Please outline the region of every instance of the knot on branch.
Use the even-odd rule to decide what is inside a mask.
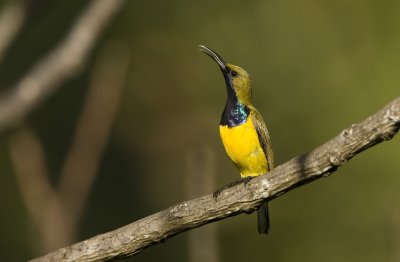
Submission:
[[[175,206],[170,209],[170,215],[173,217],[177,218],[181,218],[185,216],[187,209],[188,205],[187,202],[184,202]]]
[[[344,139],[345,139],[353,134],[353,129],[357,126],[356,124],[352,124],[349,128],[344,129],[341,133],[341,135],[343,138]]]
[[[331,155],[329,158],[329,162],[331,163],[332,167],[336,168],[340,166],[345,164],[347,161],[347,159],[336,154],[337,155]]]

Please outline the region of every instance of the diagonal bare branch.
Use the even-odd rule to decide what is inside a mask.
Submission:
[[[359,123],[354,124],[329,141],[308,153],[294,158],[276,168],[266,175],[255,178],[249,182],[246,186],[240,185],[224,190],[216,203],[211,194],[181,203],[120,228],[58,250],[32,261],[104,261],[132,255],[140,252],[144,249],[161,242],[175,235],[196,227],[231,216],[254,211],[263,200],[271,200],[297,187],[330,174],[357,154],[385,140],[391,139],[400,129],[400,97],[398,97],[378,112]]]
[[[26,115],[59,87],[61,82],[76,74],[84,63],[86,58],[102,32],[115,13],[119,10],[125,1],[123,0],[94,0],[80,16],[65,39],[51,52],[34,66],[31,71],[21,78],[19,82],[13,87],[9,93],[3,95],[0,100],[0,133],[9,127],[22,120]]]

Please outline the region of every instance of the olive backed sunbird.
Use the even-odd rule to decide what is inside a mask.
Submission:
[[[252,104],[252,84],[250,76],[245,70],[240,67],[225,62],[216,52],[205,46],[199,44],[200,50],[212,58],[219,66],[225,80],[227,91],[227,99],[220,123],[219,128],[221,138],[226,151],[231,160],[240,172],[241,180],[236,181],[228,185],[228,187],[241,182],[242,181],[247,182],[253,177],[265,174],[273,168],[273,154],[271,146],[269,134],[265,123],[261,115]],[[258,232],[261,234],[268,234],[270,226],[268,207],[267,202],[263,202],[258,209]],[[213,197],[217,197],[225,187],[215,192]]]

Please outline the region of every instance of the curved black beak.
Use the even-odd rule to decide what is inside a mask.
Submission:
[[[208,55],[210,57],[216,62],[217,62],[222,71],[226,71],[226,62],[222,59],[220,55],[219,55],[214,51],[207,47],[203,45],[199,45],[199,50],[204,53]]]

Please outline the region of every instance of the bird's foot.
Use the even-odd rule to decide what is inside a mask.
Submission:
[[[224,187],[218,189],[213,193],[213,197],[215,201],[216,203],[217,201],[218,196],[222,193],[222,191],[226,189],[227,187],[224,186]]]
[[[242,180],[244,184],[244,186],[248,186],[246,185],[255,177],[250,176],[246,176],[248,177],[242,178]]]
[[[254,177],[248,176],[249,177],[242,178],[234,181],[218,189],[213,193],[213,197],[216,203],[218,197],[224,190],[232,187],[242,183],[243,183],[245,187],[253,178]]]

